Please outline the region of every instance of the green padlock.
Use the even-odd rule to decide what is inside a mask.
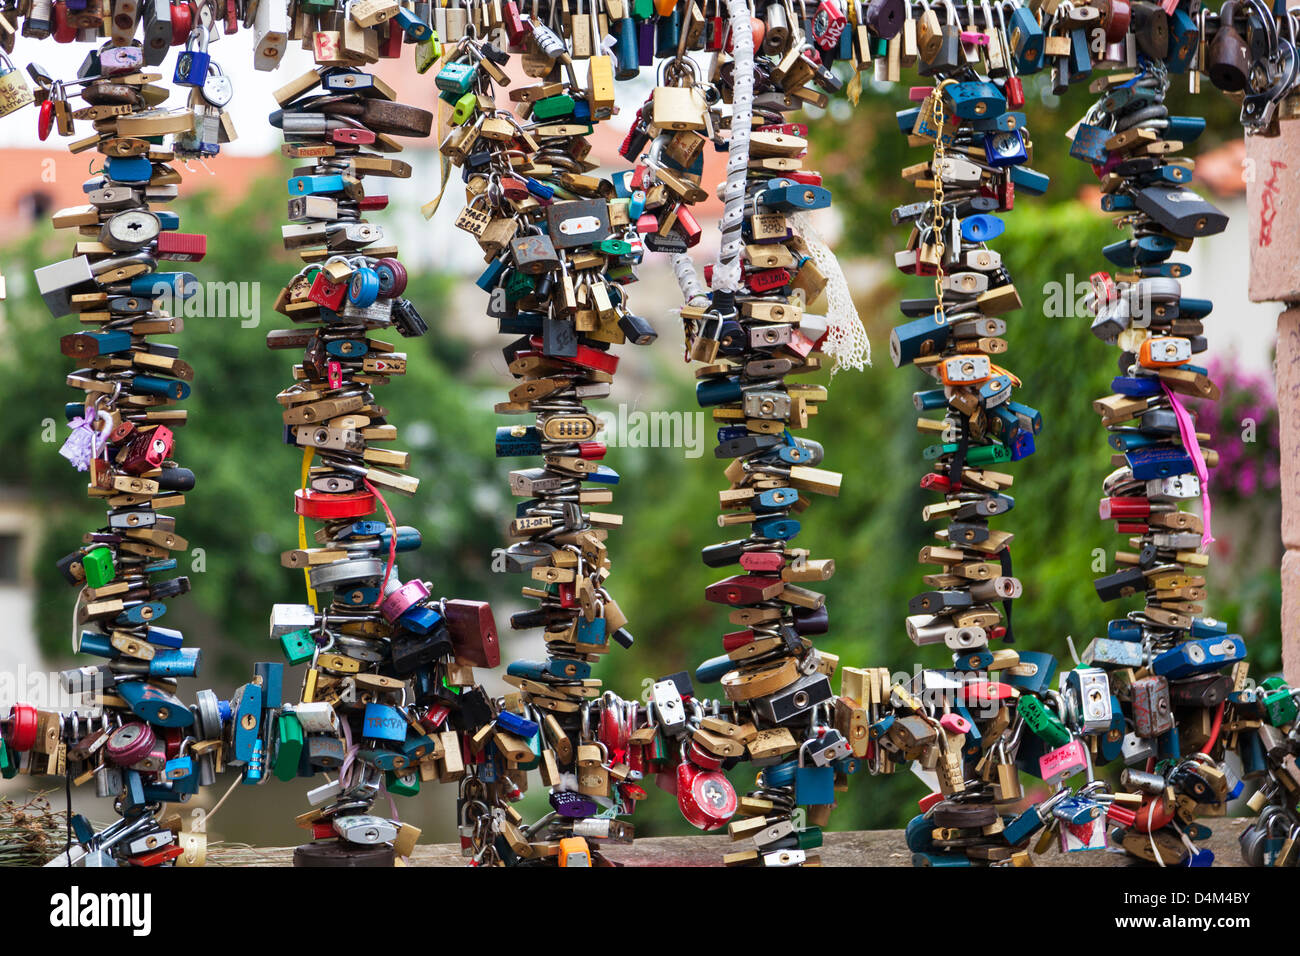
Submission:
[[[1071,738],[1070,732],[1057,715],[1048,711],[1036,697],[1022,694],[1017,703],[1017,708],[1030,730],[1052,747],[1058,747],[1068,743]]]
[[[304,743],[304,735],[299,719],[291,712],[283,712],[277,719],[277,747],[271,769],[275,777],[284,783],[297,777]]]
[[[596,250],[606,255],[617,256],[630,254],[632,250],[631,244],[625,240],[611,237],[600,241],[595,246]]]
[[[385,787],[390,794],[402,796],[414,796],[418,794],[420,789],[420,776],[417,770],[411,769],[400,773],[393,771],[385,771]]]
[[[280,642],[287,661],[291,666],[306,662],[312,658],[316,649],[316,644],[307,628],[288,632],[280,636]]]
[[[514,269],[504,284],[507,301],[512,304],[532,294],[536,287],[536,281],[532,276]]]
[[[89,587],[98,588],[108,584],[114,579],[115,571],[113,554],[110,548],[102,546],[91,550],[83,556],[82,561],[86,583]]]
[[[822,829],[817,826],[811,826],[796,830],[795,835],[798,842],[798,849],[807,850],[819,848],[823,846],[823,836]]]
[[[450,120],[452,125],[462,125],[474,115],[478,103],[477,96],[473,93],[466,93],[457,99],[453,107]]]
[[[525,771],[535,769],[540,763],[540,757],[542,748],[541,731],[540,730],[528,739],[527,743],[532,755],[525,761],[518,762],[516,769]]]
[[[1263,703],[1268,714],[1270,723],[1279,729],[1296,721],[1299,710],[1296,700],[1291,694],[1290,689],[1278,679],[1281,686],[1276,686],[1263,696]],[[1262,686],[1266,686],[1270,682],[1266,681]]]
[[[16,774],[18,769],[17,763],[6,742],[0,738],[0,777],[7,779],[13,778]]]
[[[415,45],[415,64],[418,73],[423,74],[442,58],[442,48],[438,37],[435,32],[432,37]]]
[[[561,94],[540,99],[533,104],[532,115],[533,120],[547,120],[574,114],[574,99],[570,96]]]

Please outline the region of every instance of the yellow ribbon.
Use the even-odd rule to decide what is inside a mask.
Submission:
[[[314,448],[308,447],[304,449],[301,473],[301,487],[305,492],[308,488],[310,467],[314,457]],[[304,576],[308,599],[314,610],[319,610],[317,595],[311,585],[308,569],[304,567]],[[298,534],[299,548],[305,550],[307,546],[305,516],[300,514],[298,518]]]

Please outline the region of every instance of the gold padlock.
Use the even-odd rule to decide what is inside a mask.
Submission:
[[[5,53],[0,52],[0,116],[11,114],[34,101],[34,96],[24,77]]]
[[[176,858],[175,865],[179,867],[200,867],[206,864],[207,836],[205,832],[182,831],[178,837],[178,844],[182,850],[181,855]]]

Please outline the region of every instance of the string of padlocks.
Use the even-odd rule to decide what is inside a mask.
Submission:
[[[1203,329],[1213,303],[1181,295],[1180,281],[1191,268],[1168,260],[1198,237],[1222,232],[1227,218],[1183,185],[1192,178],[1192,162],[1172,155],[1204,129],[1203,120],[1170,115],[1165,103],[1170,81],[1168,70],[1151,64],[1137,74],[1106,77],[1100,99],[1076,128],[1071,155],[1091,163],[1102,181],[1102,208],[1134,236],[1107,246],[1102,253],[1122,273],[1092,276],[1093,333],[1122,351],[1113,393],[1093,403],[1110,435],[1116,469],[1104,480],[1100,512],[1138,550],[1116,552],[1118,570],[1095,581],[1098,597],[1108,602],[1143,594],[1144,608],[1109,622],[1105,637],[1094,640],[1082,653],[1085,664],[1106,668],[1132,719],[1132,732],[1124,741],[1122,785],[1144,795],[1140,806],[1108,814],[1124,847],[1162,866],[1203,855],[1191,844],[1204,833],[1195,817],[1222,813],[1244,787],[1224,757],[1235,752],[1248,779],[1263,779],[1287,751],[1281,728],[1295,722],[1296,699],[1277,677],[1256,688],[1248,682],[1245,641],[1222,622],[1203,616],[1211,525],[1208,470],[1218,462],[1182,399],[1218,400],[1220,390],[1194,358],[1209,347]],[[1212,65],[1211,78],[1226,89],[1238,88],[1244,78],[1233,75],[1238,50]],[[1180,510],[1180,502],[1198,497],[1204,502],[1201,515]],[[1261,830],[1252,826],[1243,833],[1243,851],[1255,842]],[[1283,789],[1276,781],[1258,793],[1263,800]],[[1245,854],[1261,863],[1265,848],[1259,844]]]
[[[463,777],[461,731],[490,719],[492,705],[474,679],[473,666],[496,667],[500,657],[492,611],[484,602],[433,598],[430,582],[401,579],[395,556],[420,548],[419,529],[396,525],[383,491],[415,495],[419,478],[393,472],[409,468],[409,452],[379,447],[399,437],[373,391],[406,371],[406,355],[376,335],[390,330],[410,339],[429,331],[413,304],[402,296],[408,280],[395,247],[363,215],[387,205],[387,196],[366,191],[365,178],[410,177],[410,164],[381,154],[401,149],[395,137],[425,137],[432,130],[432,112],[397,102],[382,78],[336,61],[361,58],[381,43],[376,25],[389,19],[362,7],[338,44],[315,44],[317,66],[277,91],[272,123],[284,132],[286,155],[307,162],[287,181],[289,225],[283,226],[284,244],[308,263],[277,299],[277,310],[306,327],[269,332],[268,347],[304,350],[293,385],[281,392],[286,442],[304,448],[303,483],[293,502],[300,521],[299,548],[282,554],[282,565],[304,569],[310,604],[275,606],[270,629],[291,665],[308,663],[297,703],[285,704],[263,684],[257,724],[273,744],[268,767],[280,781],[334,771],[335,777],[307,793],[312,809],[297,818],[315,839],[295,852],[299,865],[386,865],[410,855],[421,831],[405,823],[369,813],[377,794],[415,796],[423,781],[457,781]],[[391,22],[387,38],[431,39],[428,25],[405,18]],[[309,548],[303,523],[306,518],[323,523]]]
[[[119,802],[124,821],[102,834],[76,833],[85,861],[164,862],[181,854],[178,821],[155,816],[231,763],[246,784],[337,770],[299,821],[314,833],[301,862],[385,863],[407,854],[419,831],[368,813],[378,792],[414,794],[421,780],[459,781],[462,848],[477,863],[599,863],[599,842],[632,836],[615,818],[645,795],[637,781],[653,772],[693,824],[751,841],[729,864],[803,863],[847,774],[916,759],[935,789],[907,830],[915,863],[1026,862],[1058,833],[1066,850],[1104,845],[1107,821],[1126,850],[1162,862],[1206,863],[1198,813],[1219,813],[1235,789],[1222,760],[1240,753],[1264,815],[1242,840],[1249,862],[1295,862],[1295,694],[1275,679],[1259,688],[1214,672],[1244,656],[1244,642],[1201,614],[1199,520],[1175,507],[1211,465],[1177,396],[1214,391],[1192,360],[1208,305],[1181,298],[1167,256],[1188,236],[1212,232],[1223,216],[1179,191],[1191,169],[1164,156],[1204,125],[1160,106],[1170,72],[1240,95],[1247,130],[1275,134],[1296,81],[1293,17],[1253,0],[1214,13],[1194,3],[858,3],[674,3],[401,5],[395,0],[241,5],[113,3],[113,14],[31,0],[21,33],[108,42],[70,83],[36,70],[43,120],[71,136],[73,118],[94,121],[96,134],[72,147],[105,151],[105,202],[59,214],[99,242],[38,274],[42,294],[104,327],[63,346],[88,362],[71,445],[109,485],[110,524],[66,563],[91,588],[81,646],[111,660],[66,682],[109,679],[102,720],[14,708],[0,758],[30,770],[67,768]],[[191,255],[172,218],[145,205],[170,198],[161,135],[173,134],[177,156],[210,157],[234,134],[222,112],[233,91],[207,53],[209,33],[253,27],[257,69],[274,69],[291,39],[310,40],[318,67],[277,92],[286,154],[315,162],[294,172],[285,243],[307,263],[276,306],[313,329],[271,332],[269,346],[305,350],[283,403],[287,441],[306,449],[296,511],[325,525],[282,561],[306,570],[312,604],[275,607],[271,626],[291,665],[310,662],[298,702],[282,702],[280,664],[266,664],[227,704],[206,690],[186,709],[166,681],[197,670],[197,655],[148,619],[180,585],[147,578],[165,569],[170,520],[152,511],[176,503],[183,475],[160,445],[187,367],[146,335],[180,330],[155,293],[185,295],[185,274],[128,308],[156,259]],[[919,411],[944,409],[924,486],[945,493],[922,517],[949,522],[921,561],[942,566],[910,606],[909,638],[951,648],[954,665],[890,687],[887,669],[842,668],[839,696],[829,686],[838,663],[809,640],[828,628],[823,596],[801,585],[829,578],[834,566],[791,546],[808,493],[836,493],[839,475],[820,469],[821,445],[798,437],[826,390],[787,382],[855,339],[829,252],[804,236],[803,212],[829,204],[817,174],[802,169],[806,133],[783,115],[860,85],[862,71],[893,81],[914,62],[935,83],[898,122],[934,159],[905,171],[931,198],[894,211],[914,228],[899,268],[935,278],[935,298],[907,301],[890,349],[943,384],[914,396]],[[1048,67],[1054,91],[1111,68],[1072,151],[1097,165],[1108,204],[1137,235],[1106,254],[1132,275],[1097,281],[1098,332],[1125,350],[1116,396],[1097,404],[1123,457],[1101,507],[1140,548],[1097,588],[1105,599],[1145,590],[1147,608],[1111,625],[1052,690],[1053,656],[988,646],[1011,635],[1010,535],[986,520],[1011,508],[1010,477],[987,467],[1030,454],[1039,416],[1009,397],[1015,378],[991,362],[1019,296],[990,248],[1016,192],[1041,193],[1046,179],[1029,169],[1019,76]],[[397,438],[370,390],[404,370],[404,357],[371,331],[423,332],[393,249],[361,215],[384,201],[364,193],[363,177],[405,175],[394,136],[428,135],[432,114],[397,102],[382,79],[360,69],[410,44],[421,72],[433,68],[451,128],[439,149],[463,171],[469,203],[457,223],[477,237],[489,266],[479,281],[502,332],[518,337],[504,352],[518,383],[499,412],[534,415],[534,424],[498,429],[498,455],[542,455],[544,466],[511,472],[518,506],[506,559],[538,606],[511,619],[516,628],[544,627],[548,659],[507,668],[515,693],[490,701],[469,668],[498,664],[490,610],[477,602],[432,601],[427,583],[397,577],[395,552],[418,546],[419,532],[395,525],[379,489],[415,493],[403,453],[370,446]],[[749,524],[750,537],[705,549],[706,564],[743,570],[707,589],[738,627],[695,679],[721,682],[726,701],[698,699],[685,673],[656,682],[646,706],[603,690],[589,670],[613,640],[631,645],[606,583],[605,533],[621,519],[584,508],[609,502],[613,481],[587,400],[608,395],[616,343],[652,341],[650,325],[628,311],[624,291],[645,251],[671,254],[702,404],[713,408],[729,481],[719,525]],[[590,127],[614,111],[615,85],[660,61],[660,78],[621,151],[634,168],[601,179],[588,159]],[[729,152],[721,253],[704,289],[686,253],[702,234],[689,207],[707,197],[702,158],[709,145]],[[185,110],[157,110],[166,89],[142,70],[184,43],[173,81],[191,90]],[[513,807],[537,766],[554,812],[527,825]],[[539,83],[509,92],[519,115],[495,105],[512,54]],[[745,760],[759,769],[758,790],[737,799],[723,773]],[[1054,792],[1017,815],[1021,770],[1045,780]],[[8,112],[25,104],[21,75],[0,71]],[[1125,758],[1116,793],[1094,779],[1094,765]],[[79,84],[88,108],[72,113],[65,90]],[[195,861],[202,834],[181,834]],[[829,282],[826,316],[811,311]]]
[[[59,453],[89,477],[88,495],[107,506],[107,524],[85,534],[82,546],[57,562],[60,572],[79,592],[74,608],[73,650],[101,661],[61,673],[61,687],[77,705],[66,713],[16,705],[0,760],[7,777],[15,772],[14,751],[27,771],[64,776],[68,787],[93,780],[96,795],[110,800],[119,819],[99,832],[80,813],[69,817],[68,847],[56,861],[65,865],[111,865],[116,858],[142,865],[203,862],[205,842],[200,826],[183,832],[181,816],[162,811],[213,783],[224,762],[223,744],[231,709],[210,690],[198,691],[190,705],[179,696],[179,680],[199,676],[200,648],[186,647],[180,630],[162,625],[168,600],[190,591],[188,576],[169,576],[188,547],[169,511],[183,505],[196,476],[175,460],[176,431],[187,422],[187,412],[175,406],[190,394],[194,373],[175,345],[157,338],[183,332],[180,305],[197,291],[193,273],[158,271],[163,262],[197,262],[205,256],[206,236],[179,231],[180,218],[165,207],[177,197],[180,172],[172,163],[207,154],[191,117],[211,109],[214,119],[230,98],[229,85],[209,81],[207,68],[176,77],[191,89],[192,109],[170,112],[157,109],[169,91],[143,70],[147,57],[140,47],[110,44],[89,56],[77,81],[55,81],[37,67],[31,71],[42,90],[37,132],[44,140],[53,129],[71,137],[76,121],[92,121],[95,132],[70,144],[72,152],[98,152],[103,166],[82,186],[88,203],[54,212],[54,228],[77,230],[74,257],[36,269],[36,285],[53,319],[75,315],[84,330],[62,335],[59,350],[79,364],[66,381],[85,395],[64,408],[72,432]],[[86,106],[73,110],[67,98],[74,87]],[[191,36],[206,36],[205,22]]]

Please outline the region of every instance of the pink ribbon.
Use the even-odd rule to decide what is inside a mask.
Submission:
[[[1211,530],[1211,501],[1208,488],[1209,471],[1195,433],[1195,427],[1192,417],[1179,398],[1169,387],[1162,382],[1161,386],[1169,399],[1177,420],[1181,439],[1184,447],[1190,456],[1201,485],[1204,532],[1200,549],[1203,553],[1214,540]]]

